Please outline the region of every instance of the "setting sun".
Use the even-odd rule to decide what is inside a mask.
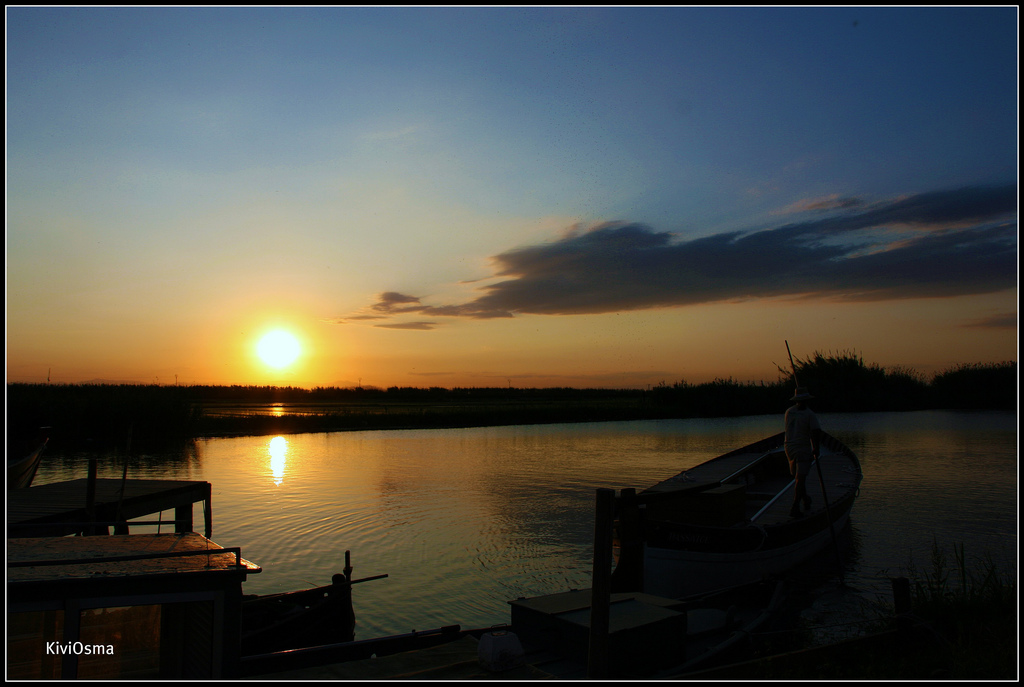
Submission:
[[[301,352],[301,347],[297,338],[289,332],[282,330],[275,330],[261,337],[257,345],[257,354],[264,363],[274,368],[280,369],[286,367],[295,361]]]

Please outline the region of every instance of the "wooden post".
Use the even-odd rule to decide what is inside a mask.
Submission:
[[[91,524],[97,520],[95,500],[97,499],[95,494],[96,490],[98,466],[96,458],[89,458],[88,467],[86,489],[86,518],[89,524],[86,527],[84,535],[94,535],[99,534],[99,526]]]
[[[176,506],[174,510],[175,528],[175,533],[183,533],[193,531],[193,503]]]
[[[65,601],[63,610],[64,614],[63,641],[65,646],[72,645],[79,640],[80,630],[80,600],[75,598],[70,598]],[[73,652],[62,653],[61,662],[61,680],[77,679],[78,663],[78,656]]]
[[[204,488],[204,536],[208,539],[212,537],[212,486],[208,481]]]
[[[345,562],[343,570],[343,576],[346,584],[351,584],[353,568],[351,564],[351,557],[350,550],[346,550],[344,558]]]
[[[612,551],[612,534],[615,492],[609,488],[597,489],[593,570],[587,676],[592,679],[606,677],[608,670],[608,645]]]
[[[613,572],[611,590],[617,592],[643,592],[644,576],[643,548],[641,515],[635,488],[625,488],[620,491],[618,532],[619,538],[619,560]]]

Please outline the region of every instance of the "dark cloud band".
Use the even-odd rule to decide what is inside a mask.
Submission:
[[[463,304],[427,305],[415,296],[386,291],[370,309],[378,318],[405,314],[478,318],[512,317],[516,314],[582,314],[681,306],[710,302],[785,296],[859,300],[879,300],[951,296],[995,292],[1017,286],[1017,188],[1013,185],[925,193],[871,206],[846,197],[829,216],[754,232],[732,232],[680,242],[669,232],[657,232],[641,224],[609,223],[571,232],[556,242],[514,249],[493,257],[499,281],[482,287],[480,297]]]

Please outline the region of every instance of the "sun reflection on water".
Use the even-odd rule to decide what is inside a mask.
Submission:
[[[283,481],[288,447],[288,443],[284,436],[277,436],[269,441],[270,467],[276,485],[280,485]]]

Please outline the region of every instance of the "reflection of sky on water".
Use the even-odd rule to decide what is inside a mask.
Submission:
[[[246,593],[270,593],[324,584],[343,567],[345,550],[351,550],[357,577],[388,573],[389,578],[358,586],[355,598],[359,638],[458,623],[475,628],[508,621],[508,600],[590,586],[595,488],[646,487],[722,452],[781,430],[780,415],[725,419],[479,428],[472,429],[345,432],[197,440],[193,457],[202,463],[185,474],[169,459],[166,479],[206,479],[213,485],[213,541],[236,547],[265,570],[246,581]],[[865,594],[889,590],[888,576],[914,560],[925,569],[933,540],[947,546],[966,541],[969,559],[995,547],[1016,548],[1016,423],[1014,414],[925,412],[821,415],[825,429],[852,447],[863,461],[865,477],[852,517],[856,553],[848,562],[847,584]],[[834,561],[828,554],[822,560],[823,575],[830,575]],[[120,476],[120,462],[113,460],[106,476]],[[85,462],[79,460],[76,476],[85,476]],[[46,459],[39,475],[46,480]]]
[[[282,436],[277,436],[270,440],[268,447],[270,458],[270,468],[275,484],[280,485],[283,481],[286,462],[286,456],[288,449],[288,441]]]

